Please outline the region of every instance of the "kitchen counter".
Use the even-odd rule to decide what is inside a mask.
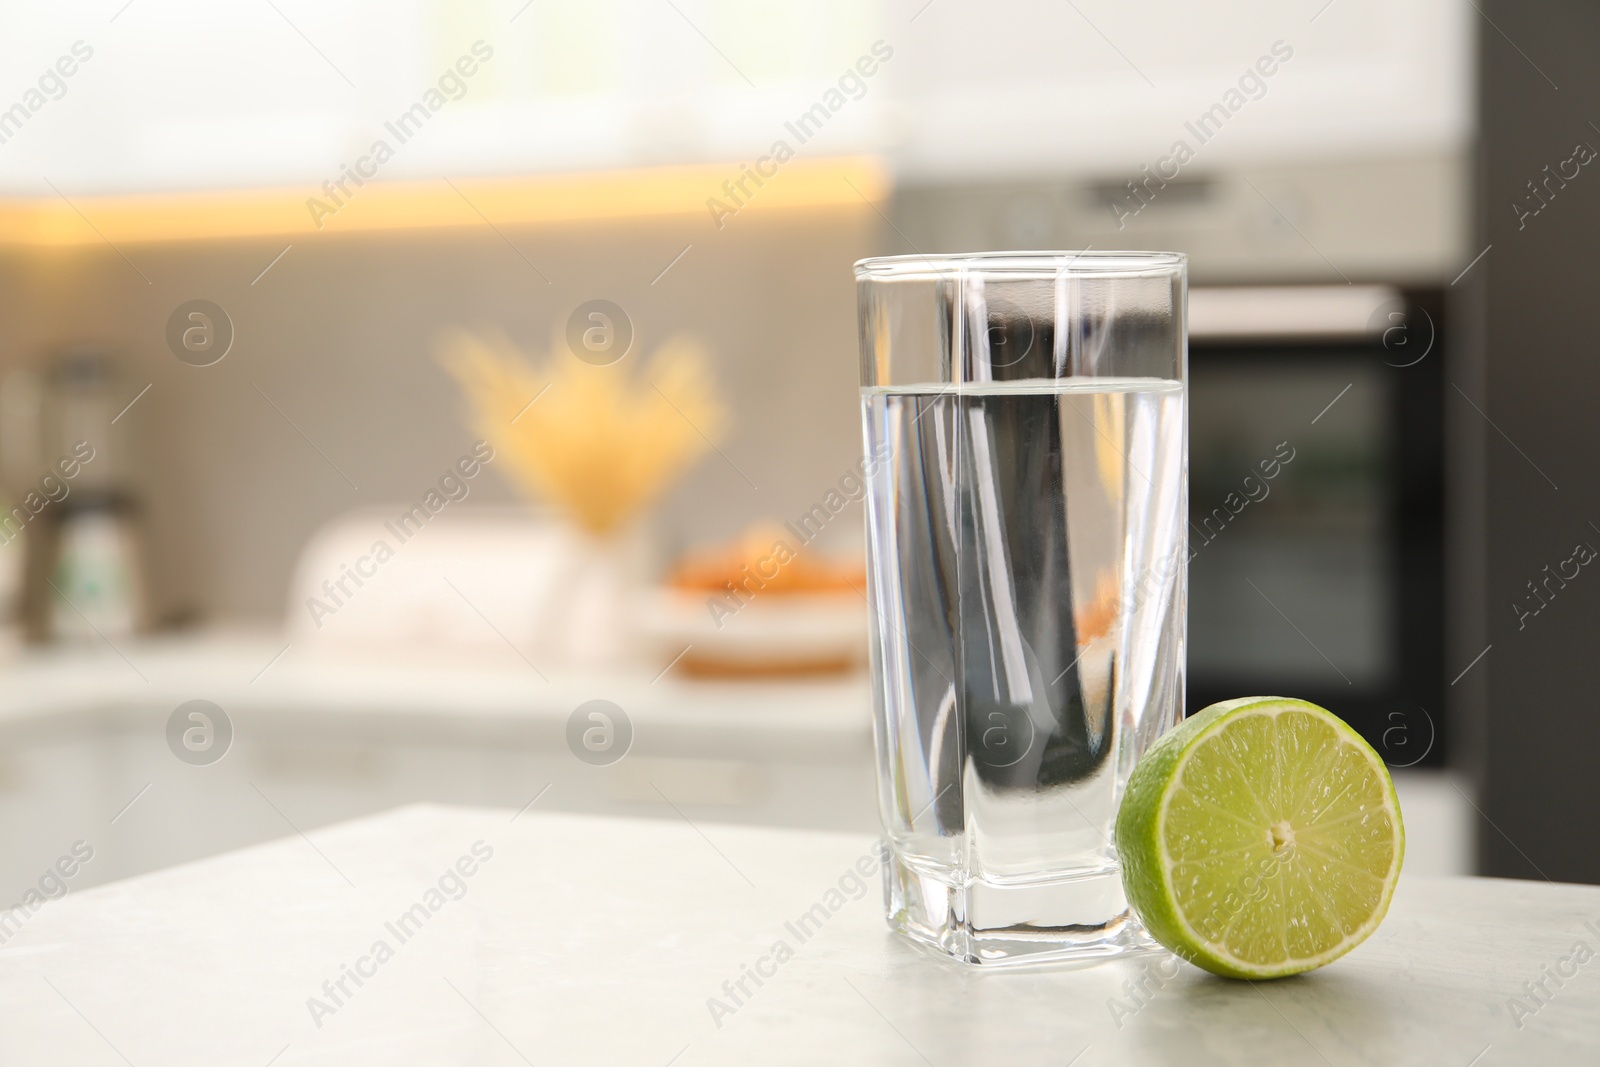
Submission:
[[[25,651],[0,665],[0,878],[0,907],[10,904],[73,840],[86,839],[98,851],[77,877],[78,887],[123,878],[414,802],[518,808],[544,789],[544,809],[629,816],[753,823],[863,832],[876,828],[870,691],[863,675],[811,681],[715,682],[683,678],[665,662],[585,675],[537,672],[510,648],[485,649],[482,655],[325,655],[270,633],[200,633],[76,648]],[[567,727],[576,709],[595,699],[610,701],[632,727],[625,759],[593,767],[575,756]],[[172,747],[167,728],[176,708],[192,699],[213,702],[228,719],[233,734],[220,759],[200,766],[182,759]]]
[[[1258,984],[1221,980],[1155,953],[1083,969],[977,973],[910,947],[886,931],[882,911],[869,836],[545,813],[414,806],[49,901],[0,948],[0,1063],[203,1065],[390,1064],[923,1064],[1413,1064],[1596,1063],[1600,1042],[1600,888],[1505,881],[1402,877],[1389,918],[1370,941],[1320,973]],[[1523,982],[1544,983],[1535,1001]]]
[[[11,903],[74,839],[92,842],[97,855],[75,878],[81,889],[414,802],[517,808],[545,789],[540,810],[870,833],[877,829],[870,686],[864,674],[827,679],[735,682],[685,679],[665,663],[591,675],[538,674],[510,648],[487,649],[482,656],[322,656],[271,631],[197,633],[76,648],[28,650],[0,663],[0,881],[0,906]],[[1470,791],[1438,772],[1407,771],[1395,774],[1410,833],[1408,861],[1415,872],[1455,874],[1470,869]],[[566,728],[575,708],[597,697],[614,703],[629,718],[634,734],[625,759],[594,767],[574,755]],[[197,698],[215,703],[229,719],[233,734],[223,759],[201,766],[179,759],[166,733],[175,708]]]
[[[275,713],[294,708],[330,729],[366,733],[378,729],[431,736],[502,738],[532,726],[555,737],[563,732],[570,711],[588,699],[607,698],[653,726],[656,736],[690,733],[701,752],[706,739],[736,731],[789,751],[832,755],[843,745],[854,751],[871,745],[871,697],[863,674],[796,681],[701,681],[683,678],[667,663],[577,674],[540,671],[509,648],[491,649],[477,657],[375,652],[368,656],[332,655],[294,646],[276,633],[224,633],[181,636],[18,652],[0,666],[0,731],[74,716],[88,718],[146,705],[167,712],[188,699],[209,699],[232,714]]]

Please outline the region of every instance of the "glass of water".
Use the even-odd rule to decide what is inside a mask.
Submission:
[[[912,939],[965,962],[988,965],[1110,956],[1150,944],[1125,902],[1112,835],[1116,810],[1133,763],[1156,737],[1182,719],[1186,556],[1186,257],[1173,253],[1027,252],[877,258],[856,263],[862,378],[862,414],[870,484],[868,512],[875,723],[880,809],[890,854],[885,877],[889,924]]]

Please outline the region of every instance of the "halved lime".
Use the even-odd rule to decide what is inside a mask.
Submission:
[[[1387,911],[1403,861],[1404,833],[1398,801],[1385,764],[1359,734],[1327,710],[1299,699],[1247,697],[1211,705],[1159,739],[1134,769],[1120,807],[1115,833],[1127,896],[1151,935],[1174,953],[1214,973],[1242,979],[1282,977],[1319,967],[1351,950],[1375,930]]]

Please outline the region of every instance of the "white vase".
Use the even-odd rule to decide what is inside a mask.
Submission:
[[[551,618],[553,642],[564,664],[584,671],[619,667],[636,658],[638,627],[635,615],[639,591],[643,587],[647,544],[638,526],[600,536],[573,527],[565,539],[567,563],[559,583],[561,593],[553,600]]]

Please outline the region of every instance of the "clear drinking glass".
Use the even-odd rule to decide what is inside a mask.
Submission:
[[[999,964],[1113,955],[1149,944],[1125,900],[1111,835],[1117,806],[1135,760],[1159,734],[1182,719],[1186,551],[1186,257],[1173,253],[1029,252],[866,259],[856,264],[867,468],[873,671],[880,808],[891,857],[885,872],[889,924],[909,937],[968,963]]]

